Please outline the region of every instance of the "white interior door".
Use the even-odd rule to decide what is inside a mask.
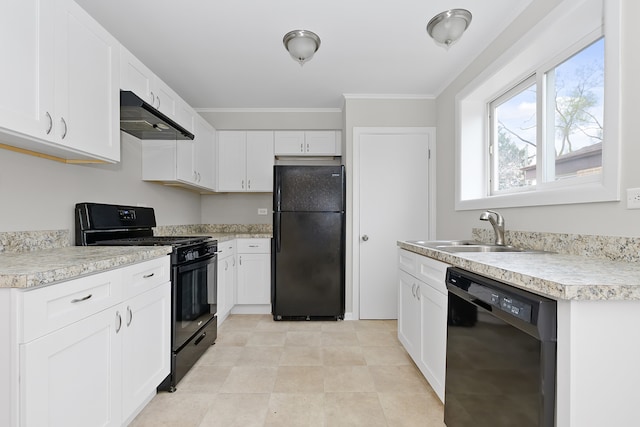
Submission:
[[[364,319],[397,319],[397,240],[428,239],[430,226],[429,209],[429,161],[430,137],[433,138],[433,132],[426,128],[394,129],[359,132],[356,136],[358,140],[355,144],[358,167],[357,176],[353,178],[357,187],[358,211],[354,228],[358,241],[353,243],[357,247],[354,252],[359,286],[353,285],[359,292],[359,318]],[[354,292],[354,300],[358,297]]]

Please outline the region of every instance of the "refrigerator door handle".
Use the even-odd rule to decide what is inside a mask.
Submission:
[[[275,222],[274,226],[275,232],[275,248],[278,253],[281,251],[281,213],[276,211],[275,216]]]
[[[274,210],[279,212],[281,209],[281,179],[280,172],[277,165],[274,168]]]

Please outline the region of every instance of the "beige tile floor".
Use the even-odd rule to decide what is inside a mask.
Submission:
[[[443,406],[411,360],[397,339],[396,321],[286,322],[274,322],[269,315],[232,315],[219,327],[217,343],[209,349],[179,384],[175,393],[159,393],[130,425],[137,427],[148,426],[205,427],[251,427],[255,426],[304,427],[378,426],[399,427],[443,427]]]

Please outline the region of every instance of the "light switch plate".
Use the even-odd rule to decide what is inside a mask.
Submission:
[[[268,209],[266,208],[258,208],[258,215],[267,215],[268,213]]]

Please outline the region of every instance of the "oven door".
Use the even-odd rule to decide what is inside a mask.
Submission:
[[[217,273],[217,259],[214,255],[207,258],[179,265],[173,267],[174,289],[174,337],[173,350],[177,351],[200,329],[217,314]]]

